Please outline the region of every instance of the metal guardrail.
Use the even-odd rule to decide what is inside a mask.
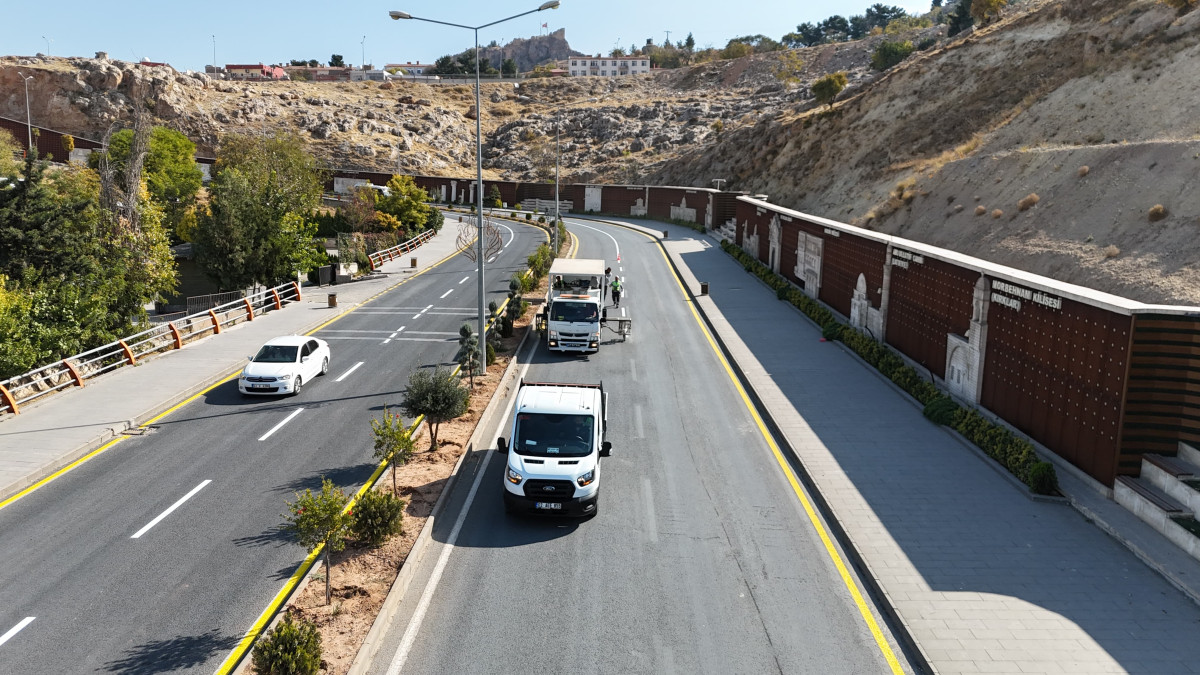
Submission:
[[[371,270],[377,269],[384,263],[392,260],[406,253],[415,249],[432,238],[436,233],[432,230],[426,230],[416,237],[393,247],[369,254],[368,258]]]
[[[137,365],[140,360],[159,353],[181,348],[185,344],[209,334],[219,334],[224,327],[251,320],[263,313],[283,308],[284,304],[301,300],[300,286],[295,282],[290,282],[176,320],[158,325],[120,340],[69,357],[18,376],[0,381],[0,414],[19,414],[22,405],[70,387],[83,386],[87,380],[125,366]]]

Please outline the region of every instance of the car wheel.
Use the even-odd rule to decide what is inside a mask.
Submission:
[[[321,370],[319,375],[323,376],[327,374],[329,369],[329,361],[328,357],[325,357],[322,362]]]
[[[297,396],[301,392],[302,384],[303,384],[301,376],[296,376],[292,394]]]

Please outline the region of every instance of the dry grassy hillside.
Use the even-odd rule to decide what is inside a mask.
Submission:
[[[1181,14],[1154,0],[1031,0],[1010,6],[999,22],[947,40],[941,26],[903,37],[917,42],[933,37],[936,45],[882,74],[869,70],[870,55],[883,37],[797,50],[802,67],[791,81],[780,80],[781,54],[768,54],[627,78],[579,78],[483,84],[484,176],[541,181],[553,176],[555,122],[560,122],[562,180],[710,186],[713,178],[726,179],[725,188],[766,195],[777,204],[950,248],[1045,275],[1150,302],[1200,304],[1200,191],[1195,186],[1200,154],[1200,9]],[[224,133],[296,133],[333,167],[465,177],[474,173],[474,88],[399,83],[240,83],[104,59],[0,57],[0,116],[25,117],[17,69],[32,71],[31,96],[34,122],[93,139],[129,118],[132,98],[146,100],[159,122],[180,129],[211,154]],[[839,69],[849,74],[849,85],[831,108],[817,106],[808,87],[816,78]]]
[[[687,182],[697,176],[726,177],[732,188],[770,195],[771,201],[812,213],[951,248],[1016,267],[1146,301],[1200,304],[1200,191],[1196,187],[1200,157],[1200,10],[1182,15],[1153,0],[1044,1],[969,36],[910,59],[827,110],[781,109],[752,125],[733,130],[711,147],[697,149],[653,174],[652,181]]]

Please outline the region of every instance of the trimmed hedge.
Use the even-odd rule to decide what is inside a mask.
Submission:
[[[993,424],[976,411],[963,409],[884,344],[837,321],[833,313],[811,298],[764,264],[727,240],[722,240],[721,247],[748,271],[775,290],[778,299],[791,303],[821,327],[823,337],[829,340],[839,340],[882,374],[925,406],[924,415],[936,423],[952,427],[1002,465],[1038,494],[1052,494],[1057,488],[1056,472],[1052,464],[1039,460],[1030,443],[1016,436],[1006,427]]]

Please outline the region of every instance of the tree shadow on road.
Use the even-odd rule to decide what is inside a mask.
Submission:
[[[238,636],[220,636],[215,628],[205,633],[195,636],[182,636],[164,640],[157,640],[132,647],[126,651],[124,657],[102,665],[104,671],[136,675],[167,672],[193,668],[203,665],[215,655],[231,651],[238,643]]]

